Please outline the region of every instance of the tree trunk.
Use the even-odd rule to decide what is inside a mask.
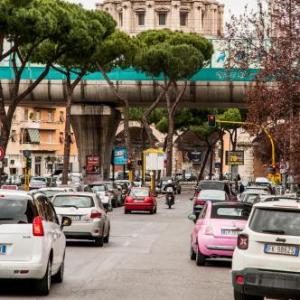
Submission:
[[[133,159],[133,155],[131,145],[130,129],[129,122],[129,105],[126,101],[123,113],[124,117],[124,137],[125,143],[128,153],[128,157],[129,159]]]
[[[214,152],[212,147],[210,155],[210,168],[209,175],[209,179],[212,180],[212,179],[213,173],[212,175],[213,167],[213,162]]]
[[[208,159],[209,155],[211,150],[210,147],[208,147],[206,152],[205,155],[204,159],[202,163],[200,171],[198,177],[197,183],[199,183],[199,181],[203,179],[203,176],[204,172]]]
[[[221,145],[221,154],[220,165],[221,163],[220,168],[220,179],[222,180],[224,175],[223,174],[224,155],[224,145],[223,132],[222,132],[220,137]]]
[[[70,83],[67,83],[67,91],[66,96],[67,100],[66,111],[65,132],[64,137],[64,156],[63,167],[62,184],[66,185],[67,183],[68,185],[68,178],[69,168],[70,158],[71,138],[71,115],[72,97],[73,91],[71,87],[70,88]]]
[[[166,176],[172,176],[173,155],[173,145],[174,127],[174,114],[170,114],[168,118],[168,131],[166,147],[166,156],[167,160],[166,165]]]
[[[146,118],[146,117],[143,116],[142,119],[143,131],[145,131],[147,135],[150,147],[153,148],[155,147],[155,143],[153,138],[152,131],[150,127]]]

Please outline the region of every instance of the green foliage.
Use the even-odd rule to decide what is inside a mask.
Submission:
[[[143,113],[143,109],[138,107],[132,107],[131,109],[130,107],[129,114],[129,119],[135,121],[140,121],[142,117]]]
[[[135,58],[134,63],[135,67],[151,76],[159,76],[161,73],[172,81],[182,80],[186,80],[195,74],[198,70],[202,68],[211,57],[213,53],[213,46],[208,40],[195,34],[176,32],[166,29],[161,30],[151,30],[140,33],[137,37],[137,42],[140,47]]]
[[[94,58],[101,66],[107,72],[116,67],[125,68],[131,66],[134,57],[137,50],[137,46],[135,40],[125,33],[118,30],[116,30],[101,43],[97,44],[97,50]]]
[[[160,132],[164,133],[168,133],[168,120],[166,116],[163,116],[156,125],[156,127]]]
[[[235,108],[229,108],[231,109],[227,109],[223,114],[218,115],[218,120],[223,121],[227,121],[242,122],[243,120],[242,115],[239,109]],[[220,124],[221,128],[228,129],[235,129],[241,127],[241,125],[237,124]]]

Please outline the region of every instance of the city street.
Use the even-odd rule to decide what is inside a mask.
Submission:
[[[65,272],[65,280],[63,284],[54,284],[49,295],[48,299],[154,299],[177,299],[228,300],[233,298],[230,275],[230,262],[211,262],[204,267],[198,267],[189,258],[189,245],[190,233],[194,224],[186,218],[191,211],[191,203],[189,199],[193,189],[185,190],[181,195],[177,195],[175,206],[170,211],[164,204],[164,198],[159,197],[158,215],[138,214],[125,215],[122,208],[115,209],[110,215],[112,228],[110,243],[102,248],[94,247],[92,243],[68,243]],[[36,299],[35,295],[30,295],[24,288],[17,289],[15,284],[7,291],[1,291],[0,297],[7,299]]]

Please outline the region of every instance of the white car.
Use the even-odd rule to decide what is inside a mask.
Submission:
[[[46,295],[49,293],[51,285],[51,279],[57,282],[63,282],[65,250],[66,250],[66,240],[61,227],[70,225],[72,221],[68,218],[63,218],[61,224],[52,205],[44,194],[38,192],[32,193],[27,193],[23,191],[14,191],[0,190],[0,279],[32,279],[36,280],[35,287],[40,294]]]
[[[71,192],[69,193],[63,193],[57,194],[53,197],[52,202],[59,217],[68,216],[72,221],[72,225],[64,230],[67,239],[77,239],[94,240],[96,245],[102,247],[104,243],[108,243],[110,234],[110,221],[104,208],[100,198],[95,193],[79,192]]]
[[[262,202],[255,204],[244,231],[238,237],[237,247],[234,252],[232,267],[232,278],[234,290],[234,300],[261,300],[265,297],[273,298],[296,299],[300,299],[300,258],[299,254],[300,244],[300,200],[287,198],[282,197],[268,202]]]

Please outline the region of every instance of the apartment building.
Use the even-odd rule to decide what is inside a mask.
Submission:
[[[10,139],[7,150],[5,172],[8,174],[14,174],[19,175],[23,174],[23,170],[25,165],[25,159],[23,153],[25,149],[31,151],[32,163],[31,175],[49,175],[62,167],[63,160],[64,142],[65,112],[65,108],[61,107],[18,107],[14,115]],[[74,134],[72,134],[71,154],[70,161],[70,171],[74,172],[78,172],[79,168],[78,157],[78,152]]]

